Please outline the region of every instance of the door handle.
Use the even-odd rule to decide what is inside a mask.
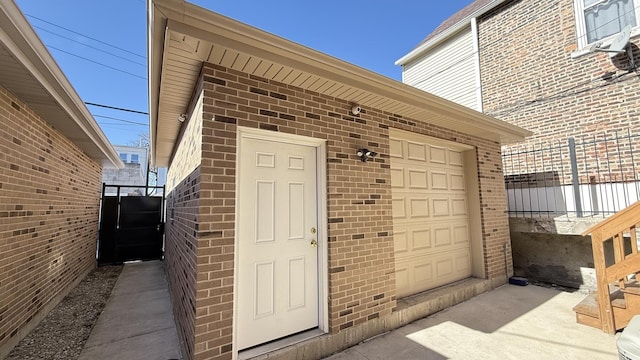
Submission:
[[[310,243],[311,247],[317,247],[318,245],[318,244],[317,240],[313,239]]]

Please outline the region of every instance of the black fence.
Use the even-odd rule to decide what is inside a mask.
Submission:
[[[161,259],[163,255],[164,223],[164,210],[165,206],[164,187],[120,185],[103,185],[101,204],[98,250],[98,264],[115,263],[121,263],[125,261]],[[125,189],[140,188],[141,192],[129,192],[137,194],[141,193],[150,194],[160,192],[160,195],[153,196],[149,195],[127,196]],[[115,189],[115,195],[110,195],[106,189]]]
[[[618,212],[640,199],[640,167],[636,167],[635,160],[640,160],[640,135],[628,131],[624,133],[612,132],[578,138],[570,138],[550,144],[539,144],[510,147],[504,148],[502,157],[509,215],[526,217],[567,215],[576,217],[605,216]]]

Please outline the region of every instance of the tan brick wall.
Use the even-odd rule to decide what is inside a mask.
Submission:
[[[43,310],[51,307],[50,301],[69,291],[72,285],[94,267],[98,229],[98,216],[101,187],[101,166],[86,155],[70,141],[50,126],[27,106],[4,88],[0,87],[0,355],[20,337],[26,335],[23,330],[35,325],[35,319],[41,319]]]
[[[573,0],[543,1],[521,0],[510,2],[481,17],[479,21],[479,40],[483,101],[484,111],[488,114],[535,132],[524,145],[517,145],[505,151],[520,151],[527,147],[566,146],[568,137],[574,137],[576,141],[591,140],[594,135],[601,139],[606,131],[611,137],[616,131],[625,136],[628,130],[634,135],[638,135],[640,99],[639,79],[635,73],[624,75],[629,64],[627,55],[618,56],[611,60],[607,53],[591,53],[575,58],[570,57],[577,49],[576,27]],[[568,155],[565,147],[564,154],[549,152],[538,154],[538,163],[542,166],[541,156],[546,156],[547,171],[552,157],[563,158],[567,167]],[[626,170],[632,171],[631,149],[625,147],[621,167]],[[517,170],[521,163],[514,158],[516,171],[510,171],[511,164],[504,165],[506,170],[512,172],[539,172],[544,169],[527,167]],[[594,146],[587,154],[578,154],[593,163],[602,158],[602,152],[598,155]],[[640,39],[631,39],[635,59],[640,58]],[[616,158],[609,164],[603,163],[615,176],[620,174]],[[634,141],[632,146],[637,158],[640,142]],[[615,143],[608,143],[609,151],[615,151]],[[582,174],[584,183],[589,181],[587,174]],[[604,150],[605,144],[599,144],[600,150]]]
[[[485,270],[488,278],[504,277],[503,244],[509,242],[503,179],[501,174],[500,149],[497,143],[471,137],[367,107],[359,117],[349,115],[349,102],[205,63],[199,88],[204,94],[202,162],[199,173],[199,214],[197,218],[197,288],[195,308],[195,335],[192,358],[197,359],[231,359],[233,305],[236,148],[237,125],[327,139],[328,163],[329,278],[330,296],[329,310],[330,330],[333,334],[349,327],[392,313],[396,305],[392,230],[390,174],[388,160],[388,128],[393,127],[475,146],[478,152],[478,170],[483,228],[483,242],[487,255]],[[356,158],[355,149],[368,146],[382,154],[372,162],[362,163]],[[167,236],[177,243],[194,240],[190,232],[195,227],[187,225],[181,233],[168,231]],[[173,193],[181,193],[187,189],[196,190],[185,182]],[[190,317],[177,311],[177,317]],[[177,305],[181,309],[188,310],[186,305]]]
[[[179,144],[172,159],[167,175],[167,219],[165,227],[165,249],[166,269],[178,332],[185,356],[192,359],[194,351],[196,308],[196,285],[197,271],[196,267],[197,241],[197,232],[199,228],[200,208],[200,193],[201,177],[200,170],[202,155],[202,122],[201,99],[197,99],[194,105],[196,109],[184,124]]]

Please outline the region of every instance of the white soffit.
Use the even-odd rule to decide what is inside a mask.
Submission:
[[[118,155],[83,102],[23,15],[13,0],[4,1],[0,2],[0,84],[26,104],[45,121],[75,144],[91,158],[104,166],[114,166],[120,168],[124,166]]]
[[[152,156],[158,166],[167,166],[180,130],[180,123],[176,120],[180,114],[186,112],[202,63],[207,62],[324,94],[431,124],[502,143],[520,141],[531,133],[520,128],[351,64],[191,4],[174,0],[157,0],[150,3],[149,15],[150,93]]]

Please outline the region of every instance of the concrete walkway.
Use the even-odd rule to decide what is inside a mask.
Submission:
[[[478,360],[497,359],[617,359],[616,341],[620,335],[611,336],[593,328],[577,324],[572,309],[585,295],[578,293],[568,293],[542,287],[505,285],[497,289],[388,333],[379,336],[327,358],[331,360],[358,360],[417,359],[421,360],[462,359]],[[160,360],[181,359],[180,351],[162,261],[126,264],[109,300],[81,354],[80,360],[107,359],[156,359]]]
[[[160,261],[148,261],[150,262],[133,263],[125,265],[108,301],[81,353],[79,360],[112,359],[160,360],[181,359],[181,355],[164,270],[164,264]]]
[[[435,359],[470,359],[474,360],[495,359],[617,359],[616,339],[621,335],[611,336],[593,328],[577,324],[571,308],[584,298],[584,294],[561,292],[551,289],[531,285],[523,287],[511,285],[506,285],[497,289],[391,332],[377,337],[327,358],[333,360],[414,359],[428,360]]]

